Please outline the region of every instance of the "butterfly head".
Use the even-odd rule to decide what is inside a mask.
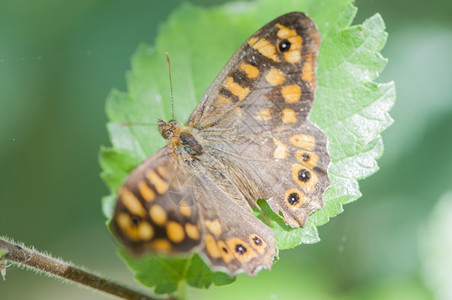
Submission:
[[[180,126],[176,121],[172,120],[171,120],[168,122],[162,121],[164,120],[159,119],[158,122],[159,131],[163,138],[164,138],[167,140],[168,140],[175,136],[174,135],[176,131],[176,129]]]
[[[193,129],[188,126],[183,126],[179,124],[173,120],[166,122],[160,119],[158,121],[159,131],[163,138],[164,138],[168,141],[168,145],[172,148],[181,148],[192,158],[200,155],[204,152],[203,148],[193,134]]]

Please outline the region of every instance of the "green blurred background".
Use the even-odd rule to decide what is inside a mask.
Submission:
[[[126,91],[124,74],[130,67],[130,57],[141,42],[152,43],[157,33],[157,27],[180,2],[88,0],[72,1],[44,0],[36,1],[0,1],[0,233],[119,280],[135,286],[131,274],[115,254],[116,247],[104,224],[100,198],[109,192],[99,177],[100,169],[97,158],[100,145],[109,145],[105,123],[104,102],[111,88]],[[379,11],[386,22],[389,39],[382,53],[390,62],[378,81],[395,81],[398,95],[396,104],[391,114],[395,121],[394,125],[384,133],[385,153],[379,162],[381,171],[361,183],[363,198],[345,207],[346,211],[319,229],[322,242],[282,252],[272,271],[262,271],[256,279],[241,275],[234,284],[205,291],[189,291],[194,299],[228,299],[234,297],[253,299],[452,299],[452,205],[452,2],[445,0],[419,1],[357,0],[358,13],[355,23],[359,23]],[[112,297],[95,293],[23,270],[9,267],[6,281],[0,280],[0,299],[112,299]],[[217,1],[197,0],[196,4],[212,4]]]

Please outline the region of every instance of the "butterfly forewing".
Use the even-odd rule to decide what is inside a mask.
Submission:
[[[313,94],[316,84],[315,74],[317,53],[320,45],[320,37],[314,23],[302,13],[291,13],[280,17],[267,24],[247,40],[232,57],[212,84],[193,113],[190,118],[189,125],[200,128],[217,127],[230,127],[232,121],[236,121],[231,125],[237,125],[236,119],[263,121],[257,130],[283,123],[300,123],[305,120],[311,108],[314,98]]]
[[[191,178],[180,168],[167,147],[165,147],[145,161],[132,172],[123,186],[119,190],[117,203],[113,220],[113,228],[124,244],[135,254],[154,251],[154,252],[173,253],[188,252],[201,243],[202,237],[202,230],[194,193],[190,182]]]

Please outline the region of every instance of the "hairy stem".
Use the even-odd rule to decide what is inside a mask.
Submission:
[[[87,287],[126,299],[154,300],[158,299],[137,292],[119,284],[77,267],[71,264],[44,254],[13,242],[3,237],[0,237],[0,265],[4,266],[1,262],[5,260],[22,266],[26,266],[32,269],[43,272],[51,276],[55,276],[66,280],[74,282]]]

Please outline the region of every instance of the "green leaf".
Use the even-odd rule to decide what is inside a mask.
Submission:
[[[216,285],[223,285],[231,283],[235,281],[235,277],[231,277],[224,273],[220,272],[212,272],[209,268],[199,256],[195,254],[192,258],[189,265],[188,269],[185,275],[185,279],[190,286],[201,288],[207,288],[213,283]]]
[[[104,214],[111,219],[117,189],[134,167],[165,144],[158,132],[157,126],[127,125],[135,122],[155,124],[158,118],[168,120],[172,118],[167,66],[164,53],[168,51],[171,57],[176,119],[181,122],[186,121],[204,92],[235,50],[252,34],[263,25],[278,16],[291,11],[304,11],[316,22],[322,37],[317,74],[318,84],[316,99],[310,119],[327,133],[332,161],[329,171],[331,186],[324,194],[324,207],[310,216],[303,229],[294,229],[287,227],[263,200],[258,202],[274,229],[278,248],[283,249],[294,247],[302,243],[313,243],[319,240],[317,227],[343,211],[343,205],[361,197],[357,180],[365,178],[378,170],[376,159],[381,156],[383,149],[381,134],[392,122],[388,113],[395,100],[394,83],[373,83],[387,62],[379,53],[387,38],[383,21],[378,14],[365,21],[362,25],[350,26],[356,12],[351,0],[282,0],[278,1],[262,0],[253,2],[237,2],[207,9],[186,4],[177,9],[159,29],[159,33],[153,46],[142,44],[132,58],[132,70],[127,73],[127,92],[112,91],[107,100],[106,109],[110,122],[108,126],[112,147],[101,149],[100,160],[103,171],[102,176],[113,194],[103,198]],[[142,258],[133,258],[122,249],[121,256],[135,273],[138,280],[147,286],[154,287],[156,293],[173,293],[184,282],[195,287],[206,288],[213,283],[217,285],[230,283],[234,279],[222,273],[212,272],[196,254],[186,258],[178,257],[146,256]]]
[[[143,284],[150,287],[155,287],[155,292],[160,294],[173,292],[177,289],[179,282],[183,280],[187,263],[187,259],[182,257],[168,257],[157,255],[149,255],[138,258],[130,255],[126,250],[122,249],[119,254],[127,263],[130,268],[136,273],[136,279]]]
[[[160,294],[175,292],[180,282],[185,280],[190,286],[201,288],[207,288],[213,283],[216,285],[224,285],[232,282],[236,279],[230,277],[226,274],[221,272],[212,272],[209,268],[199,256],[195,254],[189,259],[181,256],[177,257],[169,257],[162,255],[147,255],[138,258],[129,254],[126,250],[122,249],[119,254],[127,263],[130,268],[136,272],[136,279],[146,286],[155,287],[155,292]],[[146,272],[142,271],[145,267]]]

